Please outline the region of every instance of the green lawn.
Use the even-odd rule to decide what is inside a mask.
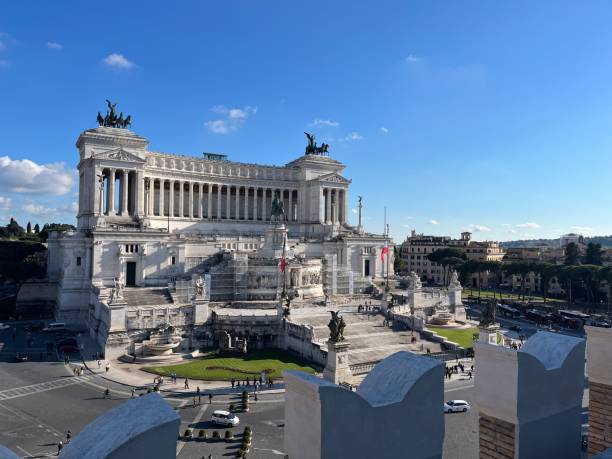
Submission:
[[[473,347],[473,335],[478,333],[478,328],[474,327],[463,329],[449,329],[440,327],[430,326],[426,326],[427,330],[434,332],[440,336],[442,336],[453,342],[466,349]]]
[[[309,373],[315,373],[315,369],[308,364],[289,354],[279,350],[252,350],[246,357],[230,356],[219,356],[215,351],[204,356],[182,364],[163,366],[155,366],[143,368],[144,371],[168,377],[173,371],[178,377],[183,378],[210,380],[230,380],[234,378],[238,380],[260,376],[261,371],[265,371],[268,377],[275,379],[282,378],[282,370],[299,370]]]
[[[467,299],[469,296],[474,297],[478,297],[478,290],[473,288],[464,287],[462,294],[462,299]],[[486,290],[481,290],[480,296],[482,299],[495,298],[500,298],[499,292],[495,292]],[[519,293],[515,292],[511,293],[505,291],[501,294],[503,299],[515,300],[519,300]],[[543,301],[543,297],[540,295],[533,295],[526,294],[524,298],[528,301],[536,300]],[[565,301],[561,299],[547,297],[547,303],[562,303]]]

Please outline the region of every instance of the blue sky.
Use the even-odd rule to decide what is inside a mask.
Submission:
[[[108,97],[133,118],[133,130],[150,139],[152,150],[198,155],[203,151],[227,153],[234,160],[284,165],[301,154],[306,143],[304,129],[331,144],[331,156],[347,164],[345,176],[352,179],[351,208],[356,208],[357,195],[363,195],[366,228],[382,232],[383,207],[387,205],[392,236],[400,242],[412,228],[420,232],[458,236],[462,230],[474,230],[474,238],[500,240],[555,236],[575,230],[587,234],[611,234],[612,100],[612,3],[608,1],[315,1],[241,1],[121,2],[111,7],[101,2],[36,2],[25,0],[0,4],[0,220],[15,216],[21,222],[74,221],[77,153],[74,144],[80,132],[95,125],[96,111],[103,111]]]

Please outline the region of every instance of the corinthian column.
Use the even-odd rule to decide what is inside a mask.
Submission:
[[[184,217],[184,181],[179,181],[179,217],[182,218]]]
[[[193,218],[194,216],[193,212],[194,200],[194,183],[190,181],[189,184],[189,199],[188,197],[189,209],[188,214],[189,218]]]
[[[136,216],[141,217],[145,214],[145,180],[143,171],[137,170],[135,176],[135,204],[134,208]]]
[[[207,219],[210,220],[212,219],[212,184],[208,183],[210,184],[207,184]]]
[[[160,216],[164,216],[164,201],[165,201],[164,197],[165,189],[164,191],[165,185],[165,180],[161,179],[159,181],[159,189],[158,210],[158,215]]]
[[[115,213],[115,209],[114,205],[115,199],[114,193],[115,187],[115,169],[110,169],[107,181],[108,186],[107,189],[107,198],[106,215],[112,215]]]
[[[245,192],[244,197],[244,219],[247,220],[249,219],[249,201],[248,199],[249,189],[250,188],[246,187],[244,189]]]
[[[203,219],[203,183],[199,182],[201,183],[198,183],[198,217],[199,219]]]
[[[174,217],[174,200],[175,202],[174,195],[174,189],[175,181],[170,179],[169,184],[169,194],[168,198],[169,202],[169,215],[170,217]]]
[[[256,221],[258,220],[258,188],[254,188],[253,205],[253,220]]]
[[[231,186],[227,185],[226,186],[226,213],[225,215],[228,220],[231,218]]]
[[[218,183],[216,187],[217,191],[217,202],[216,217],[217,219],[221,219],[222,215],[221,208],[222,207],[221,202],[221,185],[219,184]]]
[[[128,215],[128,184],[129,178],[127,170],[123,170],[121,178],[121,206],[120,215],[123,216]]]
[[[289,216],[288,220],[291,221],[295,220],[294,219],[293,202],[293,190],[289,189],[288,191],[289,193],[288,208],[289,206]]]
[[[325,220],[327,224],[331,224],[331,189],[327,188],[326,189],[326,216]]]

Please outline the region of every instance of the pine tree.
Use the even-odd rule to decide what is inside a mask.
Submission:
[[[29,234],[31,234],[32,230],[31,222],[28,221],[26,228],[26,232]]]

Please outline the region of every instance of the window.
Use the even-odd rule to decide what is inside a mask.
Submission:
[[[176,258],[177,257],[173,256],[171,258],[171,264],[174,265],[176,264]]]
[[[81,257],[76,257],[76,266],[81,266]]]

